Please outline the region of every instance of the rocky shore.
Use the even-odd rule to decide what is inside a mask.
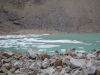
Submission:
[[[61,53],[57,51],[49,53],[43,52],[38,52],[34,50],[30,49],[26,52],[18,53],[20,52],[13,52],[9,50],[0,50],[0,75],[100,75],[100,49],[96,50],[92,50],[89,52],[79,52],[74,49],[76,48],[71,48],[73,49],[66,50],[66,51]]]

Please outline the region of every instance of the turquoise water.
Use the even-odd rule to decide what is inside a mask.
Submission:
[[[28,35],[10,35],[0,36],[0,50],[4,49],[7,50],[11,50],[21,52],[25,52],[29,49],[31,48],[32,49],[39,51],[44,51],[51,52],[57,50],[59,50],[61,53],[61,51],[65,51],[67,49],[75,47],[78,51],[87,51],[87,52],[93,49],[99,49],[100,47],[100,34],[46,34],[38,35],[30,34]]]

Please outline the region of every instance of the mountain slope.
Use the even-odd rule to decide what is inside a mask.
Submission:
[[[26,29],[24,30],[30,29],[47,30],[64,32],[71,33],[92,33],[90,32],[96,33],[100,33],[100,0],[0,0],[0,31],[5,32],[9,32],[21,30]]]

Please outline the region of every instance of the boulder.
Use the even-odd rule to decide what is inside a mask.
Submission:
[[[88,59],[94,58],[92,59],[97,59],[97,56],[93,54],[88,53],[87,56]]]
[[[22,54],[20,53],[16,53],[13,57],[16,59],[18,59],[22,57]]]
[[[5,59],[4,58],[3,63],[9,63],[11,61],[9,59]]]
[[[15,72],[15,74],[20,74],[20,70],[18,68]]]
[[[3,73],[6,73],[8,70],[4,67],[1,68],[1,69]]]
[[[62,64],[64,65],[68,65],[66,66],[70,65],[70,58],[63,58],[62,60]]]
[[[88,67],[87,66],[87,71],[88,75],[94,75],[96,71],[96,67],[92,66]]]
[[[14,73],[16,69],[15,68],[11,68],[9,71],[9,72]]]
[[[74,68],[77,67],[84,68],[86,64],[86,60],[84,59],[77,59],[71,58],[70,61],[70,66]]]
[[[38,53],[34,50],[30,49],[28,49],[28,53],[30,58],[34,59],[38,57]]]
[[[3,54],[3,56],[8,57],[8,58],[14,55],[14,53],[13,52],[8,50],[9,51],[5,51]]]
[[[55,61],[54,64],[55,67],[60,66],[62,66],[62,59],[59,59]]]
[[[29,67],[29,69],[34,70],[36,68],[38,68],[38,66],[36,62],[32,63]]]
[[[17,61],[14,63],[14,66],[18,67],[22,67],[22,64],[24,63]]]
[[[43,60],[46,58],[49,59],[50,57],[46,52],[42,52],[40,55],[40,59]]]
[[[94,66],[94,62],[96,61],[92,60],[89,60],[86,65],[88,74],[92,75],[93,74],[94,75],[96,71],[96,67]]]
[[[69,74],[70,72],[70,67],[66,67],[65,69],[64,67],[60,73],[60,75],[71,75]]]
[[[54,71],[55,71],[53,67],[49,67],[46,69],[44,69],[46,72],[47,73],[50,75],[52,75]],[[45,72],[44,71],[44,73],[45,73]]]
[[[43,61],[42,63],[42,67],[45,68],[49,67],[50,65],[49,61]]]
[[[74,71],[72,71],[71,75],[84,75],[80,72],[82,71],[76,70]]]
[[[26,71],[26,73],[30,70],[27,68],[20,68],[20,72],[25,73]]]

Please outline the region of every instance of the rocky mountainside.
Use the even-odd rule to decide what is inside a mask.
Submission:
[[[2,33],[6,33],[15,31],[24,30],[31,30],[29,29],[35,30],[33,29],[42,30],[47,30],[64,32],[69,33],[100,33],[100,0],[0,0],[0,34]]]

